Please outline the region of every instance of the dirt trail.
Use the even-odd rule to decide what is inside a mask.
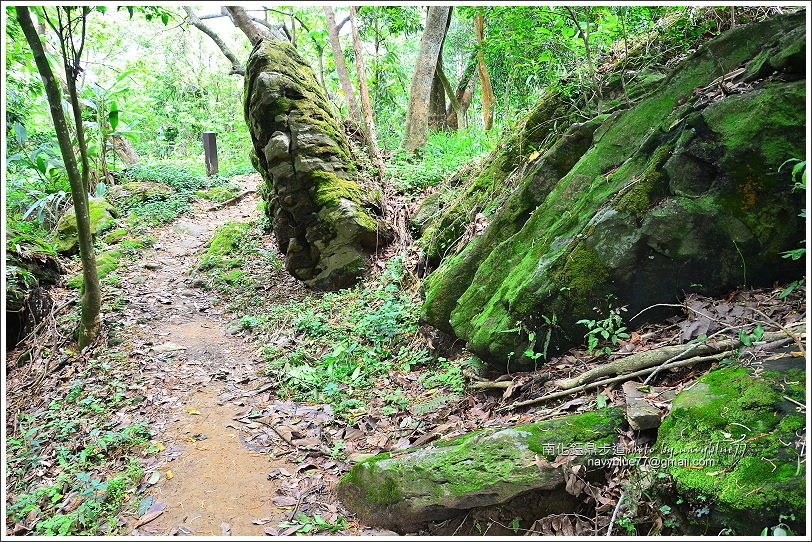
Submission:
[[[244,407],[259,399],[271,399],[270,394],[253,389],[262,382],[254,378],[262,365],[257,353],[240,338],[226,332],[227,320],[213,293],[195,286],[189,272],[197,263],[215,229],[226,222],[246,222],[256,215],[256,196],[252,194],[235,205],[213,212],[205,212],[211,202],[199,202],[192,218],[183,218],[155,232],[156,244],[122,276],[122,288],[130,293],[129,308],[135,324],[120,332],[131,341],[140,359],[142,373],[150,383],[145,390],[148,401],[160,407],[161,416],[152,422],[158,447],[164,449],[150,460],[146,470],[146,495],[154,497],[154,510],[165,504],[163,512],[150,522],[136,527],[132,534],[263,535],[264,526],[251,522],[263,518],[274,525],[285,519],[283,511],[272,506],[270,501],[279,485],[267,477],[272,470],[291,464],[275,458],[274,445],[258,448],[247,442],[243,425],[234,420],[246,415]],[[256,188],[258,175],[240,178],[241,189]]]

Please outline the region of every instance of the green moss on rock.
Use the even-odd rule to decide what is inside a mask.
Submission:
[[[530,368],[537,360],[515,355],[529,347],[529,333],[544,334],[551,319],[557,321],[547,354],[581,342],[584,330],[575,323],[582,319],[605,318],[610,306],[627,306],[631,314],[657,303],[674,303],[695,281],[707,285],[706,293],[713,295],[745,284],[755,286],[796,279],[803,269],[780,254],[797,246],[803,237],[803,222],[795,215],[802,206],[801,195],[793,192],[788,178],[777,171],[785,159],[803,155],[805,81],[777,82],[703,106],[679,106],[678,101],[759,53],[761,45],[803,25],[803,17],[794,14],[735,29],[710,42],[680,65],[632,107],[595,118],[588,137],[578,139],[580,131],[553,132],[540,157],[520,164],[510,182],[501,182],[502,190],[511,194],[496,202],[498,192],[488,192],[498,178],[495,159],[487,164],[480,177],[457,189],[460,194],[437,222],[431,254],[444,259],[426,281],[422,320],[464,340],[471,351],[498,368]],[[490,226],[473,240],[462,235],[478,204],[474,192],[491,201]],[[457,237],[468,243],[462,249],[455,245]]]
[[[694,527],[701,532],[708,526],[714,527],[718,524],[733,527],[738,535],[756,535],[766,526],[775,524],[779,515],[795,515],[795,524],[802,525],[805,514],[805,468],[796,448],[798,431],[804,427],[806,419],[782,398],[787,392],[788,380],[780,373],[753,374],[752,370],[741,367],[729,367],[710,372],[674,400],[670,414],[663,420],[655,450],[666,463],[665,470],[675,479],[677,496],[690,503],[712,506],[714,514],[688,516]]]
[[[79,247],[77,224],[75,210],[72,206],[58,221],[54,246],[57,251],[64,254],[73,254],[77,252]],[[102,198],[88,198],[88,211],[91,235],[95,235],[115,225],[117,213],[114,207]]]
[[[573,447],[588,451],[583,455],[576,455],[575,464],[586,463],[587,458],[602,455],[613,455],[618,429],[624,418],[621,408],[614,408],[563,417],[559,419],[502,429],[489,429],[413,449],[379,455],[358,463],[339,483],[337,490],[342,502],[366,522],[377,526],[411,531],[429,521],[448,518],[466,509],[503,503],[520,494],[533,489],[552,489],[562,486],[564,478],[560,468],[539,464],[539,457],[551,460]]]

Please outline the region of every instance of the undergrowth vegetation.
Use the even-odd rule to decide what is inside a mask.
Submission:
[[[477,365],[472,358],[451,361],[432,356],[425,341],[418,334],[419,295],[416,282],[404,267],[404,253],[388,259],[381,273],[354,287],[331,293],[307,292],[282,304],[263,302],[264,282],[273,279],[255,271],[259,268],[271,273],[283,273],[281,258],[261,246],[261,233],[256,225],[249,230],[229,223],[218,230],[199,268],[207,270],[217,291],[231,302],[227,307],[238,317],[232,327],[252,337],[260,344],[266,364],[265,375],[279,384],[278,395],[300,401],[328,403],[332,406],[337,418],[350,421],[374,408],[388,415],[409,410],[420,411],[423,402],[428,410],[463,392],[466,379],[462,372]],[[397,375],[410,375],[408,380],[423,391],[417,402],[408,398],[415,393],[398,384]]]
[[[133,393],[134,381],[112,367],[121,360],[96,358],[84,361],[81,355],[69,350],[64,353],[54,355],[61,358],[53,363],[66,362],[82,368],[65,384],[47,395],[51,400],[41,408],[19,413],[6,442],[6,467],[8,475],[9,504],[6,511],[7,518],[13,522],[25,519],[35,535],[94,535],[114,532],[118,523],[116,516],[124,509],[134,504],[136,491],[144,472],[134,456],[148,453],[151,435],[144,423],[122,419],[116,415],[121,409],[138,404],[143,399],[142,395]]]

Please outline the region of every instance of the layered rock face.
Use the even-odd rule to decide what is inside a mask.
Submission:
[[[265,180],[263,195],[266,201],[266,213],[272,224],[280,249],[286,256],[286,267],[292,275],[311,287],[319,289],[337,289],[352,285],[364,269],[367,256],[389,239],[389,232],[374,214],[376,207],[370,194],[366,193],[357,182],[359,175],[345,137],[310,67],[289,43],[263,40],[254,48],[248,61],[245,82],[245,116],[253,142],[253,163]]]
[[[467,341],[468,348],[493,365],[512,368],[532,367],[537,360],[520,353],[534,347],[530,337],[550,337],[548,353],[582,342],[585,328],[577,323],[581,319],[605,318],[613,307],[627,306],[630,315],[657,303],[674,303],[689,290],[717,296],[740,286],[769,286],[775,281],[790,281],[802,276],[803,262],[782,258],[781,252],[797,248],[804,235],[802,192],[794,190],[785,160],[805,156],[805,30],[803,12],[737,28],[707,44],[664,77],[647,77],[630,103],[620,100],[609,111],[555,132],[546,113],[561,114],[567,107],[554,93],[544,98],[522,127],[466,186],[456,189],[459,196],[426,227],[428,259],[443,260],[426,282],[422,320]],[[489,226],[461,247],[452,245],[474,213],[486,213]],[[632,325],[664,316],[650,310]]]

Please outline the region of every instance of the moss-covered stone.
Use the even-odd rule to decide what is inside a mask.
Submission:
[[[5,327],[8,348],[12,348],[16,343],[31,331],[49,312],[53,303],[47,290],[57,283],[64,269],[53,246],[46,241],[34,235],[8,229],[6,237],[4,268],[5,274]]]
[[[801,534],[806,511],[805,488],[805,465],[798,453],[806,417],[783,397],[793,395],[796,401],[804,402],[805,376],[803,372],[803,361],[795,358],[796,369],[756,373],[744,367],[730,367],[712,371],[687,390],[678,395],[660,429],[655,453],[662,459],[665,471],[674,478],[676,494],[669,499],[681,502],[691,523],[689,529],[697,533],[717,532],[724,527],[732,527],[738,535],[758,535],[763,527],[777,524],[781,515],[795,519],[782,521],[793,526],[796,534]]]
[[[58,221],[56,232],[55,247],[57,252],[65,254],[74,254],[78,252],[78,234],[75,210],[72,206]],[[102,232],[115,224],[117,213],[114,207],[103,198],[88,198],[88,210],[91,234],[95,236],[98,232]]]
[[[228,185],[222,185],[220,186],[214,186],[207,190],[195,191],[194,194],[201,198],[215,202],[220,202],[225,201],[239,194],[239,190],[237,187]]]
[[[210,241],[207,249],[203,254],[198,268],[202,270],[206,270],[214,268],[229,268],[239,266],[241,262],[239,258],[230,258],[237,250],[246,233],[250,228],[250,224],[241,222],[229,222],[218,227],[215,232]]]
[[[488,191],[496,178],[496,158],[488,162],[478,178],[456,189],[460,194],[437,222],[435,254],[445,259],[426,281],[422,320],[459,337],[481,358],[504,369],[530,367],[538,361],[515,353],[527,350],[530,334],[552,332],[549,353],[581,341],[586,330],[576,322],[582,319],[604,319],[611,306],[627,305],[630,315],[656,303],[674,302],[695,282],[702,282],[711,296],[741,285],[758,286],[796,279],[803,272],[799,263],[781,257],[781,252],[797,247],[804,237],[802,220],[796,216],[804,204],[785,173],[777,170],[786,159],[804,155],[805,97],[803,73],[763,83],[745,93],[731,95],[719,101],[680,105],[693,92],[758,55],[764,43],[775,43],[771,55],[796,42],[778,38],[803,26],[803,15],[791,14],[731,31],[710,42],[649,89],[639,102],[624,110],[597,116],[582,126],[548,132],[543,118],[530,119],[524,129],[533,133],[535,121],[548,138],[538,154],[519,159],[514,177],[500,183],[509,196]],[[462,235],[474,209],[481,209],[470,196],[473,192],[487,194],[490,224],[483,234],[468,240]],[[457,238],[468,243],[461,249],[453,248]],[[501,152],[516,147],[516,136]]]
[[[314,288],[323,289],[343,288],[356,282],[364,267],[367,255],[391,239],[391,231],[376,214],[376,205],[369,193],[358,184],[361,179],[345,136],[311,68],[289,43],[264,41],[253,49],[248,62],[245,83],[245,116],[253,142],[252,163],[261,174],[265,185],[260,192],[267,202],[265,212],[272,224],[280,249],[286,256],[286,267],[293,276]]]
[[[110,245],[118,243],[129,235],[129,230],[120,228],[111,231],[106,234],[102,239],[106,244]]]
[[[174,192],[173,188],[163,183],[147,181],[131,181],[119,185],[115,185],[110,187],[107,192],[107,196],[113,200],[120,201],[125,200],[131,203],[136,202],[142,202],[148,200],[158,200],[165,199]]]
[[[125,254],[123,250],[117,248],[100,253],[96,257],[97,272],[99,279],[102,279],[115,271],[120,265],[121,261]],[[68,277],[66,284],[70,287],[81,291],[83,284],[83,276],[81,272]]]
[[[504,503],[517,495],[535,489],[556,489],[564,483],[563,469],[544,462],[551,462],[559,455],[574,455],[573,464],[586,464],[589,458],[613,456],[618,429],[623,420],[622,408],[611,408],[505,429],[488,429],[419,448],[375,456],[355,465],[336,487],[344,504],[369,524],[411,532],[429,521],[447,519],[467,509]]]

